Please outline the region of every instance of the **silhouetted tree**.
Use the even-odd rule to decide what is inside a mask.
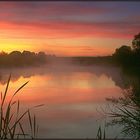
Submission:
[[[114,54],[115,55],[121,57],[123,57],[125,55],[130,55],[131,53],[131,47],[129,46],[124,45],[119,48],[117,48]]]
[[[134,36],[134,38],[132,42],[133,52],[133,61],[135,65],[136,66],[140,66],[140,33],[138,33],[138,34]]]
[[[132,47],[137,50],[138,49],[140,49],[140,33],[136,35],[135,35],[133,40],[132,43]]]
[[[5,56],[9,53],[7,53],[3,51],[1,51],[0,54],[0,56]]]
[[[132,51],[130,46],[122,45],[124,46],[120,46],[122,47],[116,49],[115,54],[114,52],[113,56],[115,59],[119,64],[126,65],[130,64],[132,57]]]
[[[40,63],[44,63],[46,60],[46,54],[43,52],[39,52],[37,55],[38,59]]]
[[[21,65],[22,61],[21,63],[22,59],[22,53],[19,51],[14,51],[10,53],[7,58],[8,64],[10,67],[12,65],[17,66]]]
[[[47,57],[45,53],[43,52],[36,53],[28,51],[23,51],[22,53],[19,51],[14,51],[8,54],[4,52],[1,52],[0,55],[0,66],[8,67],[11,66],[31,66],[35,65],[44,64],[46,63],[46,57]]]

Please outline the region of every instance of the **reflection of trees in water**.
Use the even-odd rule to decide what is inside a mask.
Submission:
[[[23,68],[19,68],[5,69],[0,69],[0,84],[5,85],[7,81],[8,80],[6,80],[10,73],[12,74],[11,81],[12,82],[16,82],[19,78],[23,77],[24,78],[30,78],[32,76],[37,75],[41,75],[45,74],[45,68],[43,68],[44,66],[40,67],[31,67],[25,68],[27,67]]]
[[[20,77],[26,78],[30,78],[31,76],[40,75],[45,75],[62,74],[68,75],[69,73],[76,72],[87,72],[95,75],[98,77],[102,76],[103,74],[107,76],[110,80],[111,78],[113,82],[114,80],[115,85],[123,89],[124,89],[128,88],[132,81],[136,82],[137,80],[137,76],[126,75],[120,68],[111,66],[102,66],[98,65],[92,66],[78,66],[70,64],[58,64],[60,65],[54,64],[56,65],[43,65],[39,67],[29,67],[6,69],[0,69],[0,82],[1,84],[5,84],[6,82],[6,80],[10,73],[12,73],[12,77],[11,81],[13,82],[17,81]]]
[[[124,97],[123,98],[113,99],[114,98],[106,99],[110,102],[113,103],[113,107],[114,108],[110,109],[109,116],[113,118],[112,119],[109,123],[109,125],[119,125],[123,127],[121,132],[128,136],[130,136],[136,138],[140,138],[140,78],[139,74],[133,71],[132,73],[131,73],[127,71],[125,72],[130,75],[125,79],[126,85],[123,93]]]
[[[1,84],[5,84],[6,82],[6,80],[10,73],[12,73],[12,77],[11,81],[13,82],[17,81],[20,77],[26,78],[30,78],[31,76],[40,75],[48,75],[63,74],[68,75],[73,72],[85,72],[92,73],[98,77],[102,76],[103,74],[110,78],[114,81],[117,86],[121,86],[123,85],[121,76],[121,72],[120,68],[110,66],[106,67],[102,66],[78,66],[70,64],[69,65],[63,64],[64,65],[60,64],[58,65],[54,64],[56,65],[43,65],[39,67],[26,67],[20,68],[4,69],[0,69],[0,82]]]

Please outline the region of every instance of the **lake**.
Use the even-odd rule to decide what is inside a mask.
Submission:
[[[0,87],[1,91],[4,91],[6,82],[8,78],[10,72],[12,72],[12,78],[10,84],[9,92],[8,96],[10,97],[11,93],[12,93],[25,82],[28,81],[30,82],[18,93],[17,98],[21,101],[21,105],[22,111],[30,107],[40,104],[44,104],[45,105],[32,111],[34,115],[35,112],[38,122],[39,126],[39,133],[38,137],[45,138],[96,138],[99,126],[105,127],[105,123],[109,120],[108,116],[103,112],[108,110],[108,103],[105,98],[112,98],[110,97],[118,98],[123,96],[122,91],[123,87],[125,87],[124,81],[122,78],[122,73],[121,69],[116,67],[110,66],[81,66],[77,66],[65,64],[61,65],[56,65],[42,66],[38,67],[5,69],[0,69]],[[122,137],[120,134],[120,127],[116,126],[112,127],[106,127],[106,136],[109,138]],[[26,128],[28,123],[25,119],[25,126]]]

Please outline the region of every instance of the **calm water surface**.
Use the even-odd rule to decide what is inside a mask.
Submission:
[[[46,104],[42,107],[37,109],[32,113],[35,113],[37,117],[40,129],[39,130],[39,137],[46,138],[96,138],[98,128],[100,125],[104,127],[106,121],[108,121],[108,117],[104,114],[102,109],[108,110],[108,104],[105,98],[113,97],[117,98],[122,96],[123,81],[121,78],[121,73],[120,69],[114,67],[94,66],[74,66],[63,65],[59,66],[44,66],[36,68],[8,69],[0,69],[0,89],[4,92],[6,81],[10,72],[12,72],[12,80],[10,84],[10,89],[9,93],[14,91],[21,85],[25,82],[29,81],[28,85],[16,96],[21,102],[22,106],[22,110],[40,104]],[[107,137],[113,138],[117,136],[121,137],[119,133],[121,128],[115,127],[110,127],[106,128]],[[25,120],[25,127],[28,122]]]

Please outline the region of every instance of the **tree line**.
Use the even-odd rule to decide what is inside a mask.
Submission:
[[[66,60],[70,60],[67,62],[72,62],[72,63],[77,65],[78,64],[90,65],[95,64],[100,64],[104,65],[108,64],[115,65],[119,65],[125,67],[136,67],[140,66],[140,33],[136,34],[138,35],[135,35],[132,41],[132,46],[123,45],[119,48],[117,48],[113,54],[109,56],[88,57],[62,57],[64,58],[59,57],[55,57],[55,55],[47,55],[43,52],[35,53],[36,52],[24,51],[22,52],[18,51],[14,51],[10,53],[2,52],[0,54],[0,67],[21,66],[35,66],[37,65],[55,62],[60,62]]]
[[[30,66],[42,64],[46,63],[47,59],[46,58],[46,54],[44,52],[34,53],[36,52],[24,51],[23,52],[17,51],[12,51],[11,53],[1,52],[0,55],[0,65],[1,67],[18,66]]]
[[[140,66],[140,33],[136,34],[138,35],[135,35],[133,40],[132,41],[132,46],[130,46],[124,45],[119,48],[116,49],[114,54],[112,56],[115,62],[120,65],[123,66],[131,67],[134,66],[132,67],[136,66]]]
[[[136,34],[138,35],[135,35],[132,41],[132,45],[131,46],[123,45],[115,50],[115,51],[112,55],[108,56],[89,57],[73,57],[73,62],[77,64],[91,65],[95,64],[99,64],[106,65],[108,64],[120,66],[125,68],[129,68],[131,67],[136,68],[140,67],[140,33]]]

